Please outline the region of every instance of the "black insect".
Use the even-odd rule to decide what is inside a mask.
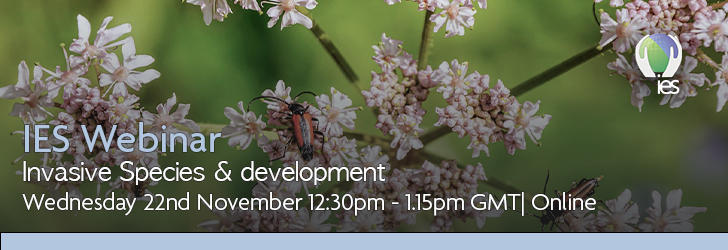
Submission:
[[[286,104],[290,112],[284,113],[287,115],[282,118],[292,121],[294,136],[289,139],[281,156],[275,159],[270,159],[271,162],[284,158],[285,154],[292,142],[296,143],[298,147],[300,155],[304,161],[310,161],[313,157],[314,150],[313,142],[315,135],[321,136],[322,143],[324,139],[324,134],[318,130],[318,120],[312,117],[308,110],[310,106],[304,106],[296,101],[300,95],[307,94],[315,96],[317,95],[312,92],[306,91],[298,94],[290,103],[277,97],[271,96],[260,96],[252,99],[248,104],[247,111],[249,111],[250,104],[254,101],[260,99],[267,99],[277,101]],[[313,122],[317,123],[315,129]]]
[[[125,189],[129,192],[134,195],[135,198],[139,198],[144,196],[146,192],[146,191],[149,186],[151,182],[151,178],[148,178],[144,181],[140,182],[137,184],[133,182],[124,183]]]

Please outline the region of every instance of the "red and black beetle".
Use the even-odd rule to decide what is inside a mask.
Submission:
[[[296,95],[291,103],[277,97],[271,96],[260,96],[252,99],[248,104],[247,111],[249,111],[250,104],[254,101],[260,99],[268,99],[280,102],[286,104],[290,112],[285,114],[287,115],[281,119],[287,119],[292,121],[294,136],[289,139],[286,145],[282,156],[278,158],[270,160],[272,162],[284,158],[289,146],[295,141],[298,147],[300,155],[304,161],[310,161],[313,157],[314,150],[313,142],[315,135],[321,136],[323,142],[324,138],[324,134],[318,130],[318,120],[312,117],[308,110],[310,106],[304,106],[296,101],[298,97],[304,94],[309,94],[316,96],[313,92],[305,91]],[[313,121],[317,122],[316,127],[314,127]]]

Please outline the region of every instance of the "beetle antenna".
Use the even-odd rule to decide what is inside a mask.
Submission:
[[[316,94],[310,91],[305,91],[301,92],[297,95],[295,96],[294,100],[295,100],[299,97],[304,94],[309,94],[315,97],[316,96],[317,96]]]
[[[547,193],[545,192],[546,190],[550,175],[550,170],[547,170],[547,176],[544,186],[542,194],[543,194]]]
[[[512,210],[523,213],[523,214],[535,217],[540,219],[542,217],[528,212],[522,211],[520,211],[516,209],[512,209]]]
[[[255,100],[268,98],[269,99],[275,100],[283,103],[288,104],[288,102],[277,97],[271,96],[258,96],[260,97],[256,97],[251,100],[250,101],[247,106],[246,108],[246,112],[249,112],[249,108],[250,106]]]
[[[601,27],[601,23],[598,17],[597,18],[596,9],[596,0],[593,4],[592,9],[592,13],[597,24],[597,25]]]
[[[553,231],[554,226],[555,226],[562,232],[568,232],[564,230],[558,225],[559,224],[555,221],[551,223],[553,224],[552,225],[550,230]]]
[[[519,209],[511,208],[511,210],[524,214],[535,217],[540,219],[542,217],[528,212],[517,210]],[[508,208],[507,204],[506,206],[505,204],[506,209]]]

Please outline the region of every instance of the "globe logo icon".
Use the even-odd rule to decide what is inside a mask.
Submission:
[[[644,37],[640,40],[636,47],[635,59],[643,75],[648,78],[668,78],[674,75],[679,67],[682,60],[682,49],[679,41],[676,36],[661,34],[654,34]]]

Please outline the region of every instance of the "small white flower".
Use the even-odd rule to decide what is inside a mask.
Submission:
[[[430,19],[431,21],[435,23],[434,32],[438,32],[442,27],[446,25],[446,37],[451,37],[456,35],[463,36],[465,32],[465,27],[472,28],[475,22],[474,15],[477,11],[471,6],[464,5],[462,0],[443,0],[434,0],[434,4],[439,8],[443,10],[440,14],[433,14]]]
[[[240,146],[240,149],[247,149],[254,137],[259,145],[268,144],[268,139],[263,133],[263,129],[266,129],[266,124],[261,120],[262,116],[256,117],[252,111],[245,113],[245,109],[243,107],[243,103],[242,101],[238,103],[238,107],[244,114],[239,113],[234,109],[226,106],[224,113],[227,118],[231,120],[229,125],[225,126],[222,130],[222,138],[230,138],[227,144],[231,147]]]
[[[104,73],[100,75],[99,85],[103,87],[111,85],[111,89],[113,89],[113,94],[117,96],[128,96],[127,86],[139,92],[142,85],[150,82],[160,77],[160,74],[157,70],[151,69],[141,72],[134,69],[147,66],[154,62],[154,58],[148,55],[136,55],[135,43],[133,39],[129,39],[129,41],[122,46],[123,64],[120,64],[116,54],[109,54],[108,59],[103,62],[102,67],[112,74]]]
[[[706,15],[697,15],[696,14],[692,32],[696,34],[696,38],[703,41],[703,46],[708,47],[714,42],[715,50],[720,52],[724,52],[728,50],[728,21],[726,18],[726,12],[722,8],[716,11],[713,11]]]
[[[103,21],[97,33],[93,44],[90,44],[89,39],[90,39],[91,27],[89,22],[86,18],[79,14],[77,17],[78,23],[78,38],[70,45],[69,50],[82,55],[84,59],[105,58],[108,54],[108,50],[127,42],[129,38],[114,42],[116,40],[125,34],[130,32],[132,28],[129,23],[122,24],[113,28],[107,29],[107,25],[112,21],[113,17],[106,17]]]
[[[206,25],[210,25],[213,19],[217,20],[221,22],[226,18],[229,13],[233,13],[226,0],[186,0],[186,2],[191,4],[200,6],[203,13],[203,19]]]
[[[570,212],[564,216],[565,221],[559,225],[559,230],[565,230],[569,229],[573,232],[597,232],[597,217],[593,214],[589,214],[590,210],[584,209],[579,209]]]
[[[78,86],[89,86],[91,82],[89,79],[82,77],[88,73],[88,68],[85,64],[85,59],[81,57],[77,57],[72,55],[69,56],[63,43],[62,46],[66,63],[66,71],[62,71],[60,66],[56,67],[55,72],[45,68],[41,68],[52,77],[47,80],[54,83],[49,86],[49,90],[56,92],[62,87],[64,88],[64,98],[68,97]]]
[[[361,150],[361,157],[354,159],[349,159],[349,165],[353,166],[364,167],[379,167],[380,165],[384,168],[383,173],[386,173],[390,170],[389,157],[388,155],[382,153],[382,150],[380,146],[367,146]],[[371,190],[374,185],[380,186],[384,184],[384,182],[380,182],[375,180],[374,176],[367,176],[367,188]],[[367,173],[369,175],[372,173]]]
[[[286,27],[289,27],[294,24],[300,24],[311,30],[314,22],[308,17],[296,10],[296,6],[301,6],[311,10],[317,6],[317,2],[314,0],[271,0],[269,1],[263,1],[260,3],[266,3],[276,5],[267,10],[267,15],[271,18],[268,24],[268,28],[272,28],[278,21],[281,16],[283,16],[281,23],[281,30]]]
[[[678,108],[686,101],[687,97],[692,97],[697,96],[696,87],[701,87],[706,83],[710,83],[710,80],[706,77],[704,73],[691,73],[698,66],[698,60],[689,56],[685,56],[684,60],[681,67],[674,78],[679,80],[679,84],[676,86],[681,90],[676,94],[665,94],[660,104],[663,105],[670,103],[670,108]]]
[[[637,205],[631,201],[631,191],[627,189],[619,195],[617,199],[610,200],[606,202],[607,209],[603,209],[598,212],[597,218],[598,222],[597,223],[600,230],[604,232],[633,232],[637,230],[632,225],[639,223],[639,209]]]
[[[470,83],[476,83],[480,77],[479,73],[475,72],[469,75],[467,73],[469,62],[465,62],[461,64],[457,60],[453,60],[450,64],[444,61],[434,73],[433,71],[432,79],[441,85],[437,88],[437,92],[442,92],[445,99],[447,99],[453,96],[458,96],[465,95],[470,88]]]
[[[381,68],[385,72],[390,72],[394,70],[399,66],[404,66],[407,60],[412,60],[413,56],[403,51],[402,46],[403,42],[386,36],[386,33],[383,33],[381,37],[381,42],[377,45],[371,47],[375,50],[375,54],[372,58]]]
[[[487,0],[477,0],[478,3],[480,8],[485,9],[487,9]]]
[[[505,121],[503,126],[509,129],[509,133],[520,139],[525,139],[525,134],[528,134],[534,143],[539,144],[538,140],[540,140],[543,131],[552,117],[549,115],[534,116],[539,109],[540,101],[533,103],[526,101],[520,109],[515,113],[509,113],[505,116],[507,120]]]
[[[694,228],[693,222],[691,219],[695,214],[704,212],[708,209],[704,207],[680,207],[682,192],[681,188],[668,193],[666,200],[666,209],[663,213],[662,208],[661,196],[659,192],[653,191],[652,195],[653,199],[653,203],[652,207],[646,209],[649,216],[645,221],[639,225],[640,229],[647,232],[692,232]]]
[[[137,101],[139,101],[139,97],[134,95],[130,95],[126,97],[120,96],[116,98],[110,98],[109,102],[109,106],[106,112],[109,118],[108,120],[115,124],[123,122],[132,121],[136,121],[141,118],[141,114],[140,110],[134,109],[138,106]]]
[[[470,217],[474,217],[476,221],[477,228],[482,228],[485,224],[487,218],[501,217],[505,210],[504,208],[498,209],[485,209],[484,207],[475,205],[480,209],[476,209],[471,206],[466,206],[466,210]],[[483,204],[488,202],[486,197],[489,197],[489,193],[485,191],[484,196],[481,196],[474,198],[474,204]]]
[[[331,138],[325,143],[323,147],[324,151],[327,154],[329,165],[338,167],[347,166],[344,161],[349,162],[354,158],[357,158],[358,156],[356,149],[356,139],[349,140],[343,136],[339,138]]]
[[[220,218],[216,220],[206,220],[196,226],[205,229],[210,232],[244,232],[245,228],[235,222],[240,218],[238,210],[219,210],[215,209],[211,211]]]
[[[613,62],[608,63],[607,67],[611,70],[615,71],[616,73],[626,77],[630,83],[632,88],[631,97],[631,104],[639,109],[640,113],[643,105],[644,101],[643,99],[651,94],[651,90],[643,81],[642,73],[639,70],[635,61],[626,59],[626,57],[618,53],[618,58]]]
[[[55,92],[51,91],[47,94],[48,86],[42,81],[43,69],[39,66],[34,67],[34,79],[31,81],[35,84],[33,90],[30,85],[29,71],[24,60],[18,66],[18,80],[16,84],[7,86],[0,88],[0,98],[7,99],[15,99],[20,98],[24,103],[15,103],[10,115],[22,118],[24,122],[33,124],[37,122],[45,120],[51,113],[44,108],[52,108],[54,104],[52,99],[57,93],[57,88]]]
[[[610,0],[610,6],[613,7],[619,7],[625,4],[623,0]],[[595,3],[600,3],[604,0],[595,0]]]
[[[178,124],[195,132],[199,132],[200,128],[194,121],[184,118],[188,113],[190,108],[190,104],[179,104],[175,112],[172,112],[172,109],[177,102],[176,94],[173,93],[173,96],[167,100],[165,104],[159,104],[156,109],[157,111],[157,115],[147,111],[142,111],[142,120],[144,124],[153,126],[148,132],[158,135],[156,136],[161,139],[161,134],[163,131],[169,133],[188,133],[177,128],[172,124]],[[168,143],[171,145],[173,142],[171,139]],[[164,125],[165,129],[161,129]]]
[[[236,4],[241,5],[243,9],[252,10],[260,12],[261,10],[256,0],[235,0],[234,4]]]
[[[330,211],[326,211],[316,210],[310,213],[307,208],[299,208],[297,215],[299,215],[292,220],[297,224],[290,226],[295,230],[303,232],[330,232],[334,225],[330,224],[323,223],[330,217],[331,213]]]
[[[717,112],[720,112],[723,108],[728,100],[728,83],[723,82],[725,83],[718,84],[719,88],[717,92],[718,100],[717,108]]]
[[[637,44],[642,37],[642,30],[650,25],[644,16],[640,15],[631,18],[627,9],[621,9],[617,11],[617,21],[614,20],[605,12],[601,14],[601,32],[603,35],[601,40],[599,43],[600,48],[603,48],[614,40],[614,48],[619,54],[630,49],[632,45]]]
[[[397,160],[403,159],[411,149],[420,149],[425,146],[419,138],[419,133],[421,133],[425,130],[419,128],[419,122],[416,118],[406,114],[400,114],[398,117],[394,127],[388,132],[395,136],[389,147],[393,148],[398,147],[396,156]]]
[[[418,186],[422,187],[426,190],[437,190],[440,183],[441,171],[440,167],[428,161],[425,161],[421,169],[415,171],[412,177],[411,176],[411,181]]]
[[[343,135],[343,130],[342,126],[352,130],[356,127],[354,121],[357,117],[354,111],[360,109],[357,107],[349,107],[353,104],[350,98],[339,91],[332,87],[331,90],[331,98],[324,94],[316,97],[316,100],[321,111],[321,115],[317,116],[319,120],[323,123],[318,126],[325,125],[325,133],[334,137]]]
[[[379,210],[375,211],[366,210],[360,211],[356,217],[353,213],[346,214],[341,227],[340,232],[382,232],[383,228],[381,224],[384,222],[384,216],[383,211]]]

